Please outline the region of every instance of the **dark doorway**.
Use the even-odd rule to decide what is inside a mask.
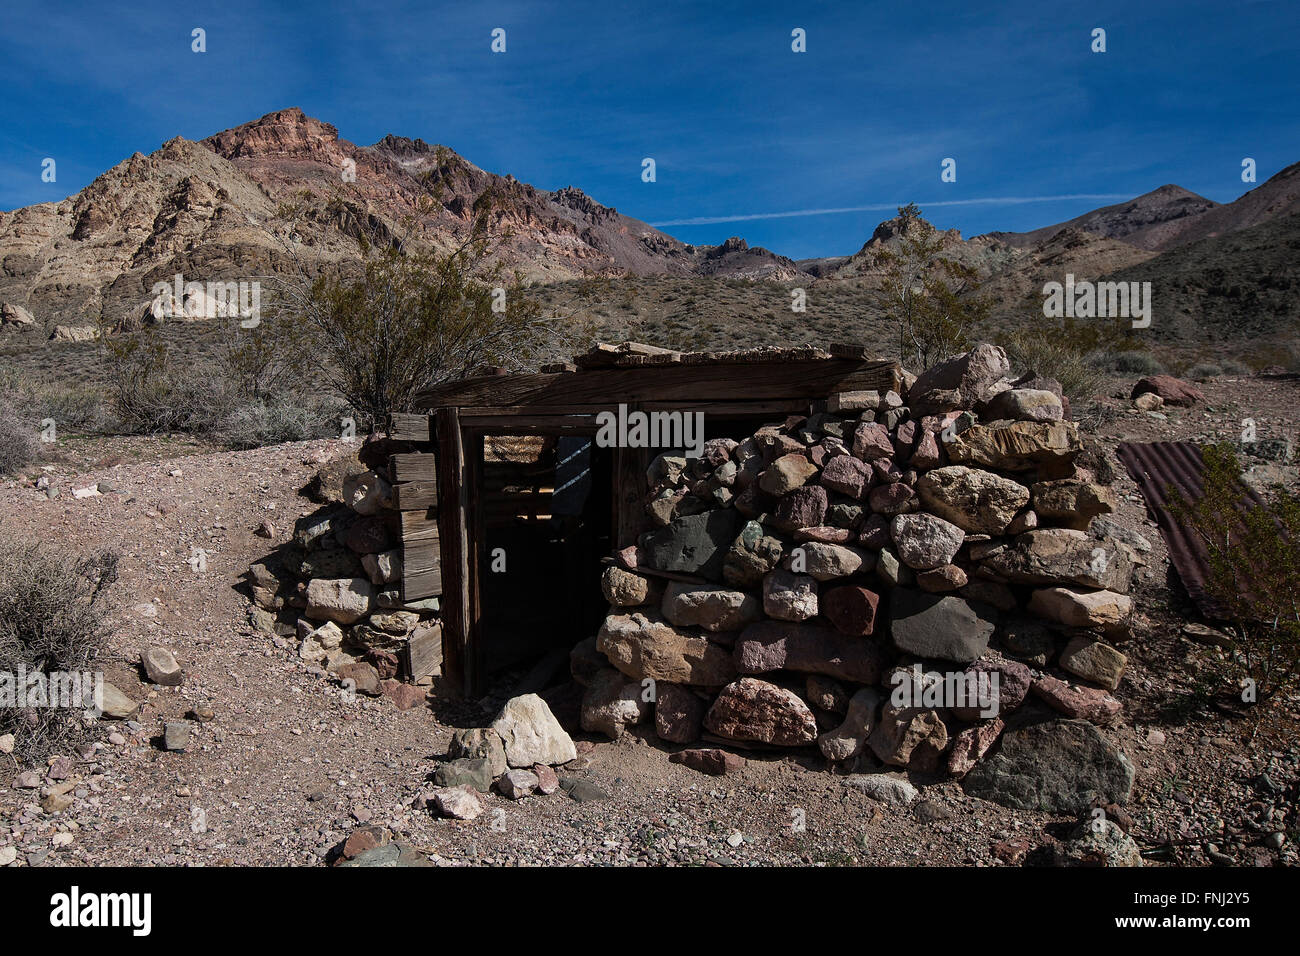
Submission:
[[[530,664],[557,650],[567,651],[599,628],[607,607],[600,590],[601,562],[612,550],[612,451],[597,447],[591,436],[484,436],[480,495],[482,546],[479,574],[480,614],[478,659],[484,679],[504,669]]]

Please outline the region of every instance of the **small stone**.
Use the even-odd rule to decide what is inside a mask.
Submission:
[[[512,800],[520,800],[533,794],[539,785],[538,776],[529,770],[521,769],[514,769],[508,771],[499,778],[496,783],[498,791],[504,796]]]
[[[172,752],[184,752],[190,743],[191,727],[188,721],[169,721],[164,724],[163,749]]]
[[[156,684],[164,686],[179,686],[183,680],[183,674],[182,669],[172,652],[165,648],[154,646],[144,650],[141,655],[142,663],[149,680]]]
[[[746,761],[737,755],[716,749],[690,749],[669,755],[669,762],[682,764],[699,772],[712,775],[723,775],[740,771],[745,765]]]
[[[888,804],[902,806],[910,804],[918,794],[917,789],[904,778],[890,774],[854,774],[843,779],[843,785],[858,790],[874,800]]]

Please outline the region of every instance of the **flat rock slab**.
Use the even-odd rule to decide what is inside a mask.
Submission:
[[[820,674],[857,683],[876,684],[883,672],[883,652],[874,642],[858,637],[849,636],[821,625],[792,623],[768,620],[752,624],[741,633],[733,652],[736,669],[743,674],[757,674],[780,670]]]

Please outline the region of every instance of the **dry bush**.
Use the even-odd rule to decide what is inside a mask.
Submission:
[[[35,458],[39,448],[39,441],[35,432],[21,419],[13,405],[7,401],[0,400],[0,474],[15,475]]]
[[[79,557],[54,552],[45,547],[28,543],[0,543],[0,672],[16,682],[20,667],[28,673],[81,673],[91,671],[100,653],[106,633],[101,600],[107,587],[117,579],[117,555],[105,551]],[[0,707],[0,733],[14,733],[16,756],[24,760],[41,760],[54,751],[65,749],[80,737],[84,729],[82,712],[50,708]]]
[[[1240,465],[1231,444],[1204,447],[1205,479],[1203,497],[1192,503],[1175,489],[1170,488],[1170,512],[1204,542],[1209,558],[1210,575],[1206,583],[1207,594],[1219,607],[1236,639],[1231,676],[1235,682],[1252,681],[1257,694],[1244,702],[1266,701],[1291,689],[1300,668],[1300,609],[1296,597],[1300,592],[1300,498],[1278,487],[1262,507],[1244,500]]]

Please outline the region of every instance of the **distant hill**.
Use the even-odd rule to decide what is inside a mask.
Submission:
[[[1180,187],[1167,184],[1131,200],[1097,209],[1063,222],[1022,233],[992,232],[989,236],[1019,248],[1029,248],[1046,241],[1063,230],[1083,231],[1108,239],[1119,239],[1143,249],[1156,250],[1162,248],[1161,237],[1168,234],[1170,226],[1199,216],[1218,207],[1217,203]]]

